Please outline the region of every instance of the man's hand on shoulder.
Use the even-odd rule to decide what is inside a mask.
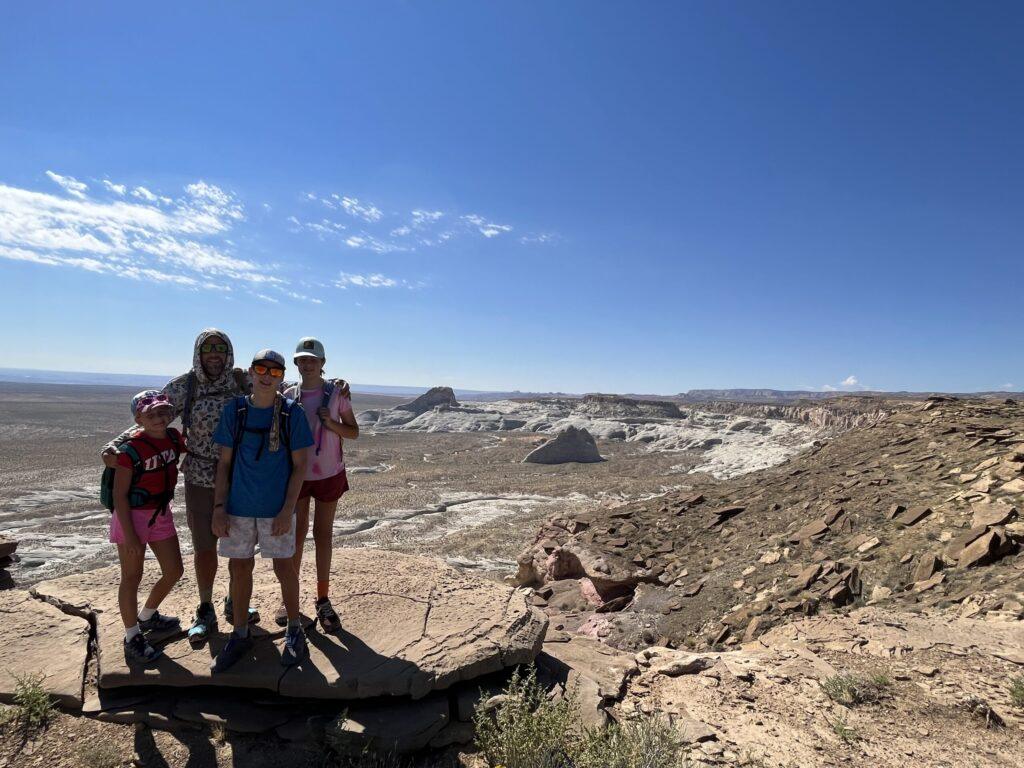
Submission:
[[[341,396],[348,398],[351,397],[350,384],[343,379],[336,379],[330,379],[331,384],[340,391]]]
[[[101,459],[105,467],[110,468],[116,468],[118,464],[117,456],[118,454],[117,450],[111,447],[105,447],[101,454]]]

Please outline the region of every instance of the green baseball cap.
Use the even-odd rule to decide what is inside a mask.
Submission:
[[[294,358],[307,357],[313,357],[319,359],[326,359],[326,357],[323,344],[315,338],[311,337],[305,337],[300,339],[296,347]]]

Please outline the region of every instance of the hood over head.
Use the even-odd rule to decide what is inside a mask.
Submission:
[[[193,369],[199,381],[204,384],[216,384],[229,385],[235,364],[232,342],[226,333],[216,328],[206,328],[199,333],[195,341],[193,359]],[[210,380],[202,366],[200,358],[200,347],[207,339],[216,335],[225,341],[228,347],[224,369],[219,377],[215,380]]]

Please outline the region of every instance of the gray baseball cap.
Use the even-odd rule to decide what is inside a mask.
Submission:
[[[307,357],[314,357],[320,359],[325,359],[326,357],[323,344],[318,339],[311,337],[304,337],[298,341],[296,348],[294,358]]]
[[[260,363],[274,363],[282,368],[286,368],[286,362],[284,357],[279,353],[271,349],[267,348],[261,350],[254,355],[252,362],[253,364]]]

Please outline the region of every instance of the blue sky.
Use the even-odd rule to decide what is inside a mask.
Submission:
[[[329,372],[369,384],[454,384],[465,388],[669,393],[706,387],[987,390],[1024,387],[1020,342],[1024,192],[1024,7],[1013,3],[488,3],[309,3],[294,11],[275,4],[17,4],[0,9],[0,308],[3,366],[171,374],[187,369],[194,333],[208,324],[228,329],[242,357],[267,344],[288,350],[302,334],[320,335],[327,347]]]

